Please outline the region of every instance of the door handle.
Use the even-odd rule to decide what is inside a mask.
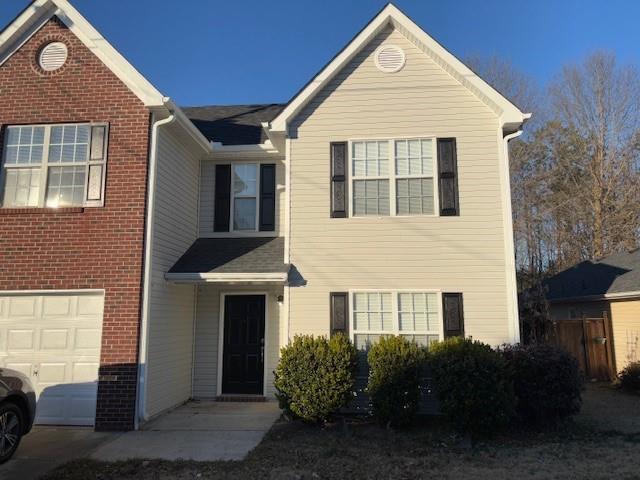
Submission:
[[[261,361],[264,365],[264,345],[265,343],[264,338],[261,338],[260,344],[261,344],[260,350],[261,352]]]

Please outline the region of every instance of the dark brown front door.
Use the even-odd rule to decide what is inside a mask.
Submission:
[[[261,295],[225,295],[224,316],[222,394],[263,394],[264,362],[265,297]]]

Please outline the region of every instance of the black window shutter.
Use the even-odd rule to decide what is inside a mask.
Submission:
[[[231,165],[216,165],[215,176],[215,193],[214,216],[214,232],[228,232],[230,225],[230,206],[231,184]]]
[[[440,215],[445,216],[459,216],[459,202],[457,172],[457,159],[456,138],[438,138],[437,142],[439,185]]]
[[[460,336],[464,336],[464,323],[463,300],[462,293],[443,293],[443,306],[444,334],[445,338]]]
[[[260,167],[260,203],[259,226],[259,231],[275,231],[275,212],[276,190],[276,168],[275,164],[262,164]]]
[[[330,292],[330,310],[331,332],[332,336],[338,333],[342,333],[348,336],[349,314],[349,307],[348,292]]]
[[[330,146],[331,164],[331,218],[344,218],[348,216],[347,197],[347,142],[332,142]]]

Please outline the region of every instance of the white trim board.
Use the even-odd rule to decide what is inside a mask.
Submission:
[[[640,291],[629,291],[625,292],[619,292],[594,295],[561,298],[548,300],[550,304],[576,303],[601,301],[616,300],[635,299],[640,298]]]
[[[68,295],[70,294],[75,295],[93,295],[100,294],[105,295],[105,289],[54,289],[50,290],[42,289],[38,289],[34,290],[0,290],[0,296],[36,295]]]
[[[282,134],[287,132],[289,122],[297,116],[301,111],[333,78],[343,68],[377,35],[387,26],[391,25],[405,35],[454,78],[469,90],[499,116],[502,128],[517,129],[531,114],[523,113],[513,104],[483,80],[423,30],[394,5],[389,3],[382,9],[348,45],[340,52],[289,102],[285,108],[269,125],[268,135],[274,133]]]
[[[283,272],[277,272],[273,273],[165,273],[165,280],[177,283],[274,283],[281,284],[286,282],[288,278],[288,274]]]
[[[164,96],[121,55],[67,0],[36,0],[23,11],[0,35],[0,66],[37,32],[52,16],[57,16],[82,43],[86,46],[147,106],[164,106]]]

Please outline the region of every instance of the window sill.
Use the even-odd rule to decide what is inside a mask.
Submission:
[[[0,216],[5,215],[12,215],[35,214],[63,214],[84,213],[84,207],[72,207],[58,208],[36,207],[22,207],[20,208],[0,208]]]

